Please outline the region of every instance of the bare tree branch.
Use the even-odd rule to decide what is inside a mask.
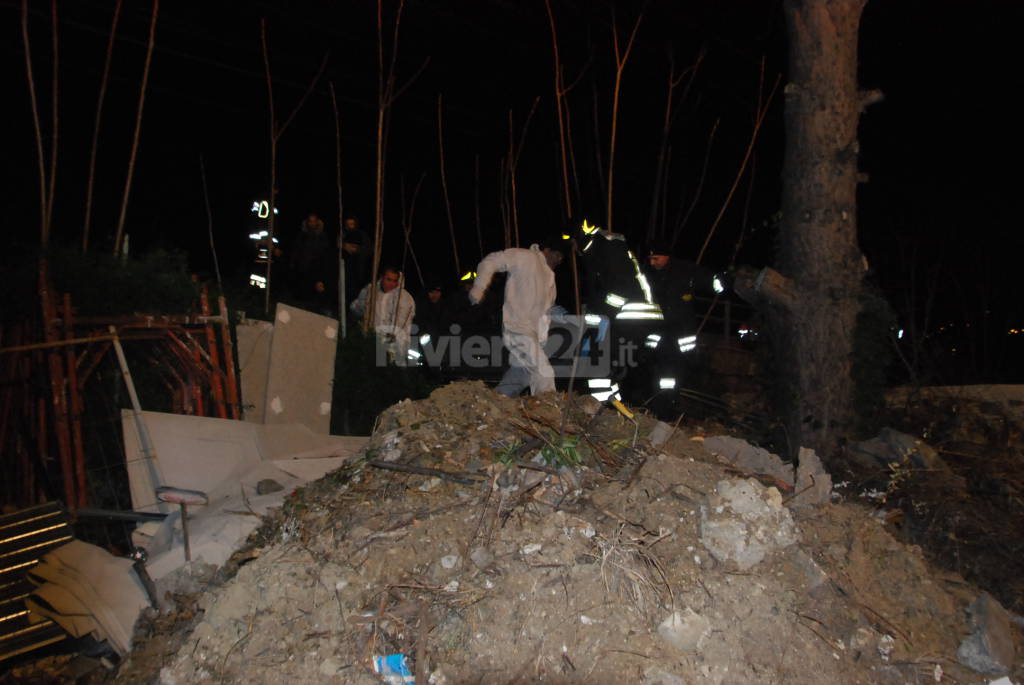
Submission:
[[[124,226],[139,143],[146,91],[155,42],[155,32],[159,11],[159,0],[153,0],[153,5],[149,32],[149,36],[137,111],[132,146],[129,161],[129,165],[115,237],[113,252],[115,256],[121,252],[124,235]]]
[[[83,253],[88,249],[92,212],[92,203],[95,180],[95,167],[98,150],[99,133],[101,129],[101,119],[111,64],[116,32],[120,14],[123,4],[123,0],[117,0],[112,18],[100,88],[97,101],[97,107],[92,140],[86,193],[85,214],[83,224],[82,249]]]
[[[44,159],[42,136],[31,56],[30,40],[28,30],[28,5],[27,0],[22,0],[21,23],[28,86],[36,140],[37,162],[39,176],[40,236],[41,243],[44,248],[48,245],[49,235],[49,226],[47,212],[47,192],[46,169]]]

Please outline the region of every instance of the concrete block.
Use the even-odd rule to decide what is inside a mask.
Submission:
[[[749,473],[764,474],[773,476],[790,485],[794,483],[793,465],[784,463],[780,457],[762,448],[756,447],[742,439],[730,436],[710,436],[703,441],[703,446],[710,452],[721,457],[731,464]]]
[[[766,488],[753,479],[740,480],[720,480],[716,493],[709,495],[706,503],[701,505],[700,541],[718,561],[734,561],[740,570],[747,570],[762,561],[769,552],[794,544],[799,537],[789,511],[783,505],[780,493],[774,488]]]

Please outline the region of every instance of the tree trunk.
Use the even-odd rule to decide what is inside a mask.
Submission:
[[[834,456],[853,418],[852,351],[864,266],[857,239],[856,197],[858,144],[856,135],[862,100],[856,84],[858,29],[865,0],[783,0],[789,38],[789,82],[785,89],[786,147],[783,172],[782,223],[776,259],[786,282],[777,283],[786,296],[776,300],[770,318],[781,382],[780,391],[790,452],[795,456],[800,446],[810,447],[826,458]]]

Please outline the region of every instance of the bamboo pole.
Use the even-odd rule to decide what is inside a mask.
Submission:
[[[510,206],[510,224],[512,236],[512,245],[516,247],[520,247],[517,204],[516,161],[513,146],[514,135],[513,128],[513,117],[512,108],[509,111],[509,188],[510,196],[509,200]]]
[[[601,129],[599,113],[599,98],[596,84],[591,81],[591,103],[592,127],[594,142],[592,147],[595,158],[595,170],[598,177],[597,181],[600,188],[603,193],[607,194],[608,190],[608,186],[605,169],[604,158],[602,152]]]
[[[341,151],[340,116],[333,81],[329,81],[329,86],[334,122],[335,136],[336,180],[338,203],[338,214],[339,230],[337,242],[338,258],[338,282],[337,286],[338,312],[342,340],[347,337],[347,308],[346,269],[343,246],[345,226],[345,218],[343,206]]]
[[[219,325],[224,355],[224,363],[226,375],[226,382],[231,418],[237,420],[241,419],[240,410],[241,405],[235,367],[235,361],[234,350],[228,318],[228,312],[225,296],[218,296],[219,309],[222,320]]]
[[[369,332],[374,317],[378,275],[380,267],[383,231],[384,184],[386,160],[386,148],[390,108],[394,102],[408,84],[399,90],[395,89],[395,76],[402,14],[404,9],[404,0],[399,0],[393,28],[390,59],[385,73],[383,25],[383,1],[378,0],[376,17],[378,65],[378,100],[376,134],[375,161],[376,167],[375,190],[374,244],[371,262],[371,279],[362,326],[363,333]],[[425,62],[420,71],[427,66]]]
[[[219,418],[227,418],[227,410],[224,393],[224,389],[221,376],[223,372],[220,363],[219,345],[211,323],[204,324],[208,355],[213,371],[211,375],[211,387],[216,413]],[[204,316],[209,316],[211,311],[207,289],[204,285],[200,293],[200,302],[201,310]]]
[[[437,108],[439,159],[441,184],[448,222],[451,240],[456,274],[460,276],[462,273],[459,260],[458,247],[455,235],[454,225],[447,183],[446,175],[443,132],[443,104],[442,95],[438,94]]]
[[[188,369],[190,382],[192,390],[193,405],[196,416],[207,416],[206,405],[202,385],[196,381],[195,368]],[[199,349],[193,347],[191,354],[196,366],[201,366],[201,357]],[[168,331],[171,338],[180,341],[172,332]]]
[[[59,340],[47,342],[5,347],[0,349],[0,354],[36,350],[46,349],[54,347],[61,347],[91,343],[96,341],[111,340],[113,336],[105,335]]]
[[[514,244],[517,248],[520,244],[516,173],[519,161],[524,145],[529,126],[535,113],[540,97],[534,99],[523,125],[521,133],[517,141],[515,141],[512,109],[509,110],[509,172],[511,228],[514,239]]]
[[[155,42],[155,32],[159,11],[159,0],[153,0],[153,4],[146,55],[143,71],[143,76],[140,91],[128,169],[118,222],[116,230],[113,253],[115,257],[119,255],[122,249],[124,237],[124,226],[138,149],[147,85]]]
[[[74,478],[74,465],[72,459],[70,430],[65,389],[66,380],[61,356],[53,347],[46,353],[49,370],[50,396],[63,488],[64,504],[71,509],[75,508],[77,501]],[[57,318],[55,305],[46,260],[42,258],[39,263],[39,293],[41,305],[43,335],[46,342],[54,342],[57,338],[55,322]]]
[[[699,264],[703,257],[710,241],[732,199],[749,162],[762,125],[781,80],[781,75],[778,75],[766,99],[762,98],[764,73],[764,59],[761,61],[761,78],[758,102],[758,107],[752,132],[739,169],[716,217],[711,226],[695,261]]]
[[[268,217],[268,248],[265,272],[266,283],[264,293],[264,313],[268,315],[272,286],[272,265],[275,258],[275,249],[274,245],[276,216],[276,194],[277,128],[273,92],[273,88],[266,36],[266,20],[261,18],[260,27],[260,35],[268,98],[270,142],[270,183],[268,203],[269,208]]]
[[[616,63],[616,70],[613,96],[612,115],[610,133],[607,184],[606,227],[608,231],[613,231],[614,163],[615,159],[619,104],[623,71],[632,49],[643,16],[643,12],[637,17],[624,51],[620,46],[617,26],[613,11],[612,26],[614,55]]]
[[[499,177],[501,181],[499,197],[499,202],[503,231],[503,248],[506,249],[512,247],[512,229],[511,212],[509,204],[509,187],[508,183],[509,169],[509,165],[511,157],[511,137],[509,143],[509,153],[507,157],[503,157],[500,162]]]
[[[674,105],[674,93],[687,75],[691,73],[695,74],[704,59],[703,50],[693,65],[684,70],[677,76],[674,57],[670,51],[669,58],[669,72],[667,80],[666,101],[662,119],[661,136],[655,172],[655,180],[652,186],[651,206],[648,221],[647,238],[648,242],[654,240],[660,232],[659,228],[660,220],[668,177],[669,152],[670,148],[668,142],[675,116]],[[681,99],[685,99],[693,82],[691,77]]]
[[[28,29],[28,5],[27,0],[22,0],[21,17],[21,24],[26,70],[35,136],[39,182],[40,232],[40,241],[43,248],[47,247],[49,238],[49,218],[47,214],[47,190],[46,169],[44,160],[43,141],[31,55],[30,41]]]
[[[482,234],[482,228],[480,210],[480,182],[479,180],[480,166],[479,154],[474,156],[474,219],[478,245],[479,255],[479,260],[482,260],[485,255]],[[457,276],[461,278],[463,274],[459,273]]]
[[[47,194],[47,202],[46,211],[48,230],[52,230],[57,172],[59,129],[59,52],[57,0],[51,0],[52,42],[52,80],[51,91],[52,124],[50,152],[49,186]]]
[[[693,197],[688,207],[681,202],[678,209],[678,214],[683,216],[677,216],[674,227],[670,247],[674,248],[683,230],[687,224],[692,213],[696,207],[701,196],[706,179],[711,155],[712,147],[720,120],[717,118],[710,132],[706,149],[700,178]]]
[[[20,450],[26,469],[24,503],[31,505],[42,499],[37,496],[40,489],[39,480],[46,475],[41,468],[43,451],[36,452],[36,457],[34,461],[30,452],[31,447],[26,445]],[[23,410],[22,417],[25,425],[33,426],[33,409],[32,394],[27,385],[23,385],[21,393]],[[20,374],[23,379],[30,378],[33,363],[30,355],[23,355],[20,361]],[[45,401],[41,396],[35,406],[40,409],[45,408]],[[20,337],[23,341],[28,335],[23,326]]]
[[[104,342],[98,349],[94,348],[84,350],[78,358],[77,367],[83,370],[79,375],[79,390],[84,389],[84,385],[106,355],[107,351],[110,349],[113,336],[105,336]],[[78,339],[78,342],[86,342],[90,343],[94,340],[86,337],[86,339]],[[88,359],[88,363],[84,362]]]
[[[71,437],[77,498],[76,506],[79,508],[87,506],[88,500],[84,443],[81,420],[83,411],[83,405],[77,378],[77,360],[72,346],[65,346],[65,361],[67,369],[67,394],[70,400],[71,422]],[[74,333],[73,313],[70,294],[63,293],[63,322],[65,338],[71,340]]]
[[[9,484],[10,489],[6,501],[15,501],[13,490],[20,479],[22,490],[27,493],[31,491],[27,486],[27,471],[30,465],[23,450],[7,449],[7,440],[10,427],[14,422],[15,406],[23,406],[24,403],[15,403],[17,373],[20,359],[16,354],[5,359],[5,377],[10,381],[0,386],[0,453],[0,468],[4,468],[4,461],[9,458],[11,472],[19,475],[3,480]],[[5,341],[11,338],[20,341],[22,327],[19,323],[3,329]],[[18,463],[14,464],[14,457],[16,453],[19,458]]]
[[[401,268],[403,275],[405,271],[406,255],[411,256],[419,278],[422,285],[427,286],[425,279],[411,242],[411,234],[417,199],[427,172],[423,172],[414,189],[410,204],[407,212],[405,204],[404,181],[402,188],[402,198],[404,243],[402,260],[401,261]]]
[[[46,400],[43,396],[39,396],[35,404],[35,414],[33,423],[36,427],[38,464],[42,467],[33,470],[33,474],[31,487],[35,488],[35,480],[40,477],[46,486],[48,498],[58,496],[49,486],[49,480],[46,476],[45,465],[49,460],[49,431],[47,421],[47,415]],[[34,504],[34,500],[27,503]]]
[[[557,32],[554,18],[550,4],[550,0],[544,0],[550,28],[553,53],[554,90],[555,94],[556,112],[559,136],[564,199],[564,217],[568,218],[573,216],[573,205],[570,191],[567,153],[566,146],[566,134],[565,115],[563,111],[563,100],[565,93],[562,86],[562,70],[557,37]]]
[[[223,293],[223,286],[214,237],[213,218],[209,198],[207,181],[205,172],[204,155],[200,154],[200,166],[201,178],[203,189],[204,204],[208,222],[208,233],[210,246],[218,288]]]
[[[393,63],[385,82],[384,63],[383,20],[383,1],[378,0],[376,18],[378,70],[378,101],[376,125],[375,156],[375,188],[373,252],[371,258],[371,277],[362,324],[363,334],[369,331],[374,320],[378,273],[380,266],[383,226],[383,200],[385,129],[388,107],[388,95],[393,82]],[[399,4],[399,14],[402,8]]]
[[[95,165],[98,152],[99,134],[101,127],[101,120],[109,76],[117,25],[124,0],[117,0],[112,18],[105,59],[97,102],[97,106],[90,155],[83,226],[82,251],[87,251],[91,226],[92,204],[95,176]]]
[[[165,483],[155,447],[142,414],[142,409],[127,362],[124,352],[119,340],[116,327],[110,325],[109,330],[112,337],[112,342],[125,385],[127,389],[132,406],[133,421],[137,432],[141,452],[149,461],[155,477],[153,480],[156,485],[164,485]]]

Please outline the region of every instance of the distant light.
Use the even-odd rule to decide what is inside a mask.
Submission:
[[[587,325],[594,325],[592,326],[600,325],[602,317],[597,314],[589,313],[584,315],[584,320]]]
[[[654,333],[648,335],[644,343],[646,347],[653,349],[657,347],[661,339],[661,335]]]
[[[715,275],[713,279],[713,288],[714,292],[719,294],[723,293],[725,289],[724,285],[719,276]]]
[[[476,278],[477,273],[472,271],[467,271],[460,279],[460,281],[466,281],[471,280]]]
[[[899,329],[897,333],[897,338],[899,339],[903,339],[905,333],[904,329]]]
[[[595,232],[600,229],[595,225],[590,225],[586,219],[582,223],[582,230],[585,234],[589,235]]]
[[[562,234],[561,237],[562,240],[570,240],[571,237],[567,234]]]
[[[416,361],[420,359],[422,355],[418,351],[413,349],[409,349],[407,355],[409,360]]]
[[[697,337],[694,335],[682,337],[677,340],[678,345],[681,353],[685,353],[695,349]]]
[[[676,386],[676,378],[659,378],[659,389],[674,389]]]
[[[431,339],[431,334],[424,334],[420,336],[419,341],[420,345],[426,345],[430,343]]]
[[[612,387],[612,383],[611,379],[603,378],[588,379],[588,388],[593,389],[604,389]]]
[[[263,289],[267,288],[267,279],[263,276],[256,274],[250,274],[250,285]]]

